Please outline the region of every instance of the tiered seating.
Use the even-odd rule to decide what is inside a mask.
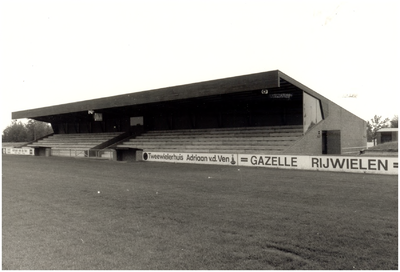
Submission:
[[[293,144],[299,137],[303,136],[303,126],[276,126],[274,127],[252,127],[234,128],[212,129],[177,130],[151,131],[121,144],[117,145],[117,148],[133,148],[142,149],[148,152],[152,151],[165,152],[210,153],[230,153],[253,154],[260,154],[265,153],[272,154],[276,154],[281,152]]]
[[[93,148],[122,134],[122,132],[111,132],[107,133],[87,133],[65,134],[55,134],[26,146],[33,147],[50,147],[52,151],[52,156],[75,156],[79,157],[87,156],[86,151]]]

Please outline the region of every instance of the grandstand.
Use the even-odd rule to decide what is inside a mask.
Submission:
[[[366,122],[278,70],[170,87],[72,103],[22,111],[12,113],[12,119],[28,118],[51,123],[54,134],[26,145],[35,149],[35,155],[57,155],[90,154],[89,151],[102,150],[110,153],[115,160],[125,160],[137,151],[150,152],[272,154],[297,154],[308,155],[331,154],[356,154],[366,147]]]
[[[132,148],[156,152],[198,153],[231,153],[254,154],[278,154],[290,146],[303,135],[303,130],[302,126],[278,126],[274,127],[254,127],[211,129],[172,130],[150,131],[130,140],[116,146],[118,148]]]
[[[109,132],[107,133],[84,133],[62,134],[53,134],[26,145],[28,147],[36,148],[39,153],[43,149],[49,154],[53,156],[63,156],[86,157],[90,157],[91,153],[88,151],[96,151],[104,149],[110,145],[121,139],[124,135],[126,138],[126,134],[122,132]],[[108,157],[103,155],[106,152],[102,152],[100,157]]]

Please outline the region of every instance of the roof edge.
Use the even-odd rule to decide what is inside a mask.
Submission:
[[[70,113],[91,110],[102,109],[160,102],[165,102],[180,99],[194,98],[213,95],[233,93],[254,88],[267,88],[280,87],[280,70],[271,70],[273,71],[262,72],[250,74],[198,82],[142,91],[112,96],[68,103],[20,111],[12,112],[12,119],[28,118],[32,118],[44,116]]]

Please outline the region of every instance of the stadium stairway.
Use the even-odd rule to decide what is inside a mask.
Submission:
[[[127,133],[121,132],[111,132],[107,133],[86,133],[64,134],[54,134],[50,136],[29,144],[26,146],[35,148],[44,147],[51,148],[51,156],[69,156],[84,157],[88,156],[88,152],[84,152],[86,151],[98,149],[97,150],[103,149],[120,140],[127,136]]]
[[[141,149],[147,152],[164,152],[187,153],[222,153],[259,154],[278,154],[288,148],[297,140],[303,136],[303,126],[298,126],[251,127],[233,128],[207,129],[175,130],[149,131],[137,137],[116,145],[116,149],[125,149],[130,148],[137,149]]]

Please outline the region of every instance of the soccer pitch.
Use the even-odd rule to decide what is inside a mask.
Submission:
[[[129,270],[146,269],[358,269],[398,269],[398,176],[272,169],[244,167],[140,162],[133,163],[54,157],[39,157],[6,155],[2,157],[3,236],[2,255],[2,269],[125,269]]]

